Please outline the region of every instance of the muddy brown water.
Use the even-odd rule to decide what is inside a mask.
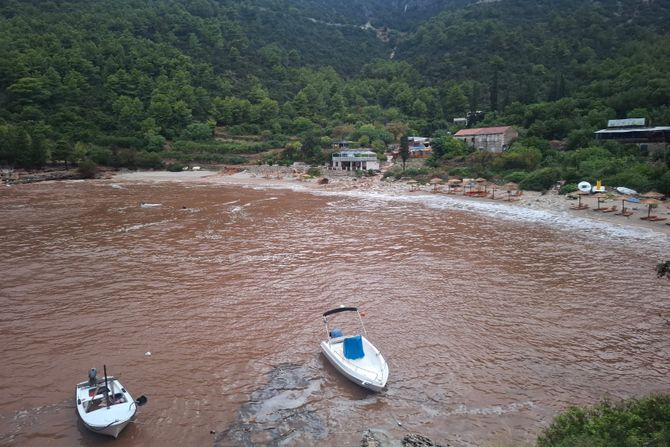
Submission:
[[[654,265],[670,254],[669,238],[661,234],[579,221],[566,215],[527,211],[498,203],[476,208],[456,199],[423,195],[408,198],[342,194],[320,195],[297,191],[194,184],[151,184],[92,181],[22,185],[0,189],[0,349],[0,444],[28,446],[102,445],[112,441],[86,431],[77,421],[73,400],[74,383],[86,380],[87,369],[106,365],[136,397],[145,393],[150,400],[114,446],[212,445],[357,445],[365,428],[379,428],[399,437],[408,429],[457,446],[530,443],[554,415],[569,405],[670,391],[670,300],[670,282],[655,278]],[[324,335],[320,313],[339,304],[356,305],[365,310],[368,333],[390,362],[389,389],[379,394],[366,393],[339,375],[319,353],[319,341]]]

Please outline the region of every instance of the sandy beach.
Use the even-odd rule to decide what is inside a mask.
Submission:
[[[616,215],[622,208],[622,195],[615,192],[608,193],[606,198],[600,200],[600,209],[616,209],[610,212],[597,211],[598,206],[596,197],[583,195],[581,202],[589,207],[579,210],[571,209],[579,203],[575,195],[559,195],[557,191],[550,191],[544,194],[532,191],[524,191],[510,201],[505,190],[496,190],[494,200],[490,197],[472,197],[464,194],[462,190],[447,193],[447,185],[438,185],[437,192],[433,185],[413,185],[404,180],[384,179],[380,176],[358,178],[351,176],[329,176],[326,184],[319,184],[320,178],[308,178],[299,170],[289,168],[261,166],[247,168],[240,171],[229,170],[219,171],[185,171],[176,173],[164,171],[136,171],[119,173],[111,177],[112,181],[121,182],[167,182],[230,185],[261,188],[284,188],[312,192],[349,193],[391,196],[395,197],[446,196],[458,201],[463,201],[476,210],[478,203],[508,207],[519,207],[531,210],[540,210],[552,213],[572,215],[580,221],[584,219],[595,221],[608,225],[649,230],[670,237],[670,203],[665,201],[652,210],[652,215],[667,219],[660,221],[646,221],[640,217],[647,217],[648,209],[645,205],[626,202],[626,211],[633,211],[631,216]]]

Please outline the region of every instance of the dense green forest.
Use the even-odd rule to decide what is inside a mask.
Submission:
[[[48,163],[91,161],[112,166],[160,167],[166,162],[207,162],[242,163],[254,155],[267,162],[324,162],[331,139],[350,138],[381,152],[406,133],[443,136],[442,148],[427,164],[434,169],[465,175],[472,173],[523,180],[527,174],[544,169],[545,177],[573,179],[597,176],[639,188],[669,189],[668,154],[640,154],[636,147],[596,146],[590,136],[610,118],[645,117],[652,123],[670,125],[670,4],[656,0],[638,1],[511,0],[476,4],[463,0],[366,1],[284,0],[179,0],[13,1],[0,2],[0,164],[21,167],[38,167]],[[515,125],[523,138],[500,159],[457,147],[447,138],[453,119],[474,110],[485,111],[481,125]],[[368,21],[376,28],[362,27]]]

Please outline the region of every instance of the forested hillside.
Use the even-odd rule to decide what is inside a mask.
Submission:
[[[271,148],[285,148],[278,161],[323,162],[330,138],[353,138],[380,151],[406,132],[433,134],[453,129],[452,119],[472,110],[485,111],[484,123],[517,125],[523,137],[564,141],[569,150],[590,146],[591,131],[603,126],[608,118],[643,116],[655,123],[670,124],[670,3],[656,0],[639,1],[511,0],[473,4],[465,0],[414,0],[410,1],[352,0],[330,2],[323,0],[158,0],[36,1],[0,2],[0,164],[26,167],[89,158],[100,164],[158,167],[164,160],[242,162],[240,155],[258,153]],[[368,20],[378,29],[362,29]]]
[[[513,101],[525,103],[556,100],[566,96],[577,96],[599,99],[621,117],[633,109],[641,107],[653,109],[670,104],[670,75],[665,67],[669,59],[670,3],[661,1],[599,2],[571,0],[551,1],[508,0],[444,13],[423,24],[418,31],[402,42],[397,52],[398,58],[412,61],[423,68],[422,73],[430,84],[438,85],[445,81],[458,81],[465,92],[479,91],[472,99],[473,106],[496,110],[502,110]],[[659,118],[668,120],[667,112],[657,111]]]

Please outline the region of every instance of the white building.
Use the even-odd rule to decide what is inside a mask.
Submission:
[[[346,170],[350,171],[361,170],[376,170],[380,169],[379,161],[375,152],[365,149],[346,149],[332,155],[332,167],[336,170]]]

